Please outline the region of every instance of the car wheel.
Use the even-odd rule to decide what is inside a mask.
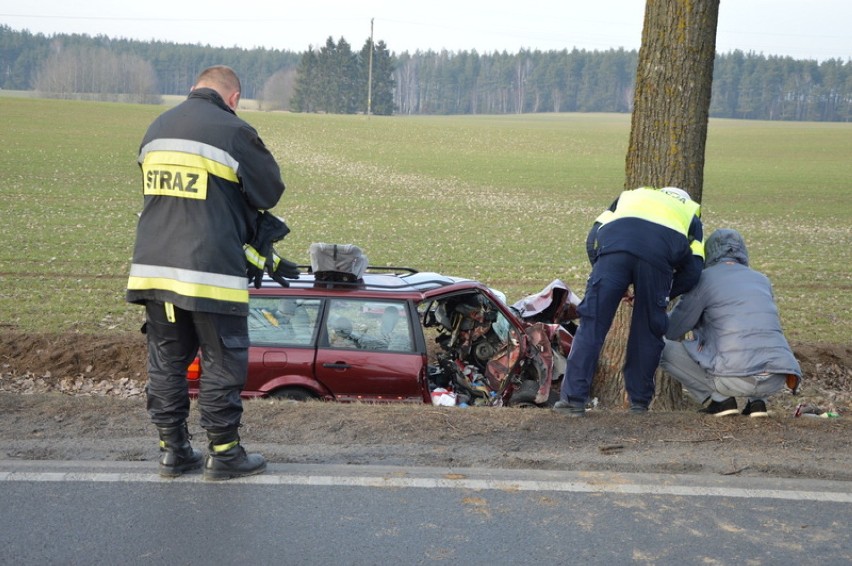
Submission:
[[[510,401],[510,406],[520,408],[540,407],[535,401],[539,386],[538,382],[531,380],[524,380],[518,387],[516,391],[512,395]]]
[[[318,397],[308,390],[298,387],[286,387],[277,389],[271,392],[269,396],[270,398],[279,400],[300,401],[305,401],[318,399]]]

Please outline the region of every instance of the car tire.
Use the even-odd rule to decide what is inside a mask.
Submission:
[[[510,402],[511,407],[521,408],[540,407],[535,401],[539,385],[535,380],[524,380],[518,387],[511,397]]]
[[[285,387],[272,391],[269,395],[270,398],[278,400],[297,401],[301,402],[305,401],[318,399],[318,397],[308,390],[298,387]]]

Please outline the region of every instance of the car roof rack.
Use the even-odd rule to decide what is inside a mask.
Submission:
[[[365,268],[365,272],[392,272],[395,274],[399,274],[396,272],[402,272],[410,274],[417,274],[419,271],[413,268],[401,266],[379,266],[369,265]],[[311,265],[298,265],[298,269],[304,269],[307,274],[313,274],[313,270]]]
[[[363,278],[354,281],[336,280],[316,280],[310,283],[313,287],[330,288],[375,289],[389,289],[402,290],[406,287],[422,291],[446,286],[461,282],[474,281],[469,279],[453,277],[431,272],[421,272],[413,268],[401,266],[378,266],[368,265],[365,270],[365,274],[396,276],[403,285],[395,284],[384,284],[373,281],[366,282]],[[311,266],[299,264],[298,268],[304,269],[306,274],[313,275]]]

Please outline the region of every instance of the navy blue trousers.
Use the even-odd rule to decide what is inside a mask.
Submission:
[[[618,252],[601,255],[595,263],[588,280],[585,295],[578,308],[580,320],[569,356],[561,391],[561,399],[577,404],[586,403],[589,399],[592,381],[596,370],[600,353],[618,307],[630,284],[634,286],[634,303],[624,368],[625,388],[631,403],[647,406],[653,398],[655,390],[654,376],[664,344],[663,338],[668,324],[666,312],[672,281],[672,272],[662,270],[629,253]]]

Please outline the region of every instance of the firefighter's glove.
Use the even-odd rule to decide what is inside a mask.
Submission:
[[[253,246],[246,244],[244,247],[247,265],[247,275],[249,284],[253,284],[255,288],[260,288],[262,281],[266,263],[266,257],[262,256]]]
[[[290,231],[283,220],[267,211],[259,213],[258,218],[256,231],[254,239],[249,243],[266,262],[271,262],[273,253],[273,244],[283,239]]]
[[[266,267],[267,271],[272,279],[278,283],[283,287],[289,287],[289,283],[286,279],[299,279],[300,276],[298,266],[294,263],[279,256],[273,250],[272,258],[272,262],[267,262]]]
[[[269,272],[271,276],[275,270],[273,243],[282,240],[290,231],[284,221],[267,211],[258,213],[257,224],[254,237],[251,242],[244,247],[247,260],[247,274],[249,281],[256,288],[260,288],[264,272]]]

